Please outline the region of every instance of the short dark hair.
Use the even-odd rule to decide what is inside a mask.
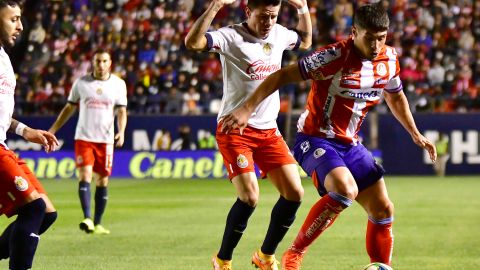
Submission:
[[[355,11],[354,16],[354,26],[374,31],[384,31],[388,30],[390,22],[387,11],[385,9],[382,4],[382,1],[371,4],[361,6]]]
[[[18,0],[0,0],[0,8],[3,8],[7,6],[15,7],[16,6],[20,6],[20,1]]]
[[[99,48],[95,50],[93,54],[93,56],[97,54],[101,54],[105,53],[111,56],[111,53],[109,52],[110,51],[104,48]]]
[[[275,6],[280,5],[282,0],[248,0],[247,6],[251,9],[254,9],[260,6],[267,6],[271,5]]]

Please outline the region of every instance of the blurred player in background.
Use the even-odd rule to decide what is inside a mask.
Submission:
[[[108,52],[100,49],[95,52],[93,58],[93,73],[83,76],[75,81],[68,97],[68,102],[64,107],[49,131],[55,134],[73,114],[79,106],[79,116],[76,128],[75,139],[75,155],[76,165],[79,171],[79,183],[78,192],[84,216],[84,220],[80,224],[80,229],[88,233],[107,234],[111,233],[100,224],[107,202],[107,190],[108,180],[111,173],[113,158],[113,146],[120,147],[124,144],[124,136],[127,120],[127,93],[125,81],[110,72],[111,64],[111,57]],[[94,220],[91,219],[90,200],[91,196],[90,185],[94,173],[98,175],[96,182]],[[114,136],[115,111],[117,115],[117,132]]]
[[[34,256],[41,234],[49,228],[57,218],[57,213],[53,205],[47,196],[43,187],[26,165],[24,161],[18,158],[13,151],[9,150],[5,142],[7,131],[14,132],[30,142],[42,144],[47,152],[53,151],[58,142],[54,135],[46,131],[29,128],[24,124],[12,118],[14,107],[14,95],[16,84],[16,79],[10,59],[5,50],[13,46],[23,29],[21,21],[21,8],[18,1],[8,0],[0,0],[0,215],[6,214],[7,218],[17,214],[16,220],[11,223],[0,236],[0,259],[9,259],[9,270],[31,269]]]
[[[380,4],[362,5],[355,13],[351,38],[327,46],[318,50],[294,64],[277,71],[267,78],[247,101],[241,107],[224,118],[224,132],[234,132],[233,128],[244,129],[251,114],[259,103],[281,86],[294,82],[311,79],[312,85],[308,98],[305,112],[300,116],[296,143],[294,149],[294,156],[305,171],[310,175],[322,198],[312,207],[292,246],[287,250],[282,259],[282,269],[295,270],[300,269],[302,259],[309,245],[325,230],[331,226],[340,213],[356,200],[368,212],[368,222],[366,236],[366,248],[372,262],[381,262],[390,265],[393,248],[393,239],[392,228],[394,208],[389,198],[383,177],[384,169],[376,163],[369,151],[358,141],[358,132],[367,112],[377,105],[383,96],[389,107],[397,119],[409,133],[414,143],[428,151],[432,162],[436,160],[436,147],[418,131],[412,115],[399,77],[400,69],[397,53],[394,48],[385,45],[389,21],[387,13]]]
[[[272,211],[270,224],[262,247],[253,253],[252,262],[259,269],[278,269],[278,263],[274,256],[275,250],[293,222],[304,192],[298,172],[297,165],[277,128],[276,119],[278,115],[280,101],[278,91],[273,92],[266,100],[252,111],[252,117],[248,122],[248,126],[241,135],[238,130],[227,133],[220,131],[223,116],[240,106],[252,92],[268,75],[281,68],[281,60],[284,50],[308,49],[311,45],[312,26],[306,0],[288,0],[289,4],[298,10],[299,22],[296,30],[290,30],[276,23],[282,0],[249,0],[245,11],[247,18],[245,22],[221,28],[216,31],[207,32],[216,14],[224,5],[233,3],[235,0],[213,0],[203,14],[195,23],[185,39],[186,45],[189,49],[220,53],[223,70],[223,97],[218,119],[216,139],[231,181],[237,190],[238,198],[231,208],[228,215],[220,249],[212,260],[213,268],[227,270],[232,268],[231,263],[233,252],[247,226],[248,221],[258,202],[259,188],[254,167],[254,161],[261,171],[262,177],[268,177],[280,193],[280,197]]]

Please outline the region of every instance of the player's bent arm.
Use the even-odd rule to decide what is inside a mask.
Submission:
[[[301,42],[300,47],[301,49],[306,50],[310,48],[312,44],[312,24],[310,14],[308,10],[307,1],[305,0],[290,0],[289,3],[297,8],[298,10],[299,21],[297,25],[296,29],[301,38]]]
[[[77,105],[73,103],[69,102],[64,106],[64,107],[57,118],[53,125],[50,127],[49,132],[50,132],[54,134],[60,129],[73,114],[76,110],[77,109]]]
[[[54,151],[57,146],[59,145],[58,141],[55,136],[51,133],[43,130],[35,129],[29,127],[15,119],[12,118],[10,127],[9,127],[8,131],[13,132],[20,136],[22,136],[25,140],[36,143],[44,145],[46,151],[49,152]]]
[[[411,136],[414,143],[428,151],[430,156],[430,159],[435,162],[437,155],[436,150],[434,144],[427,139],[421,134],[416,126],[413,116],[409,107],[408,101],[405,95],[402,91],[395,93],[389,93],[385,91],[384,98],[393,114],[397,120],[398,120]]]
[[[213,20],[218,12],[223,6],[229,2],[234,2],[231,0],[213,0],[210,4],[205,12],[196,20],[191,29],[188,33],[185,39],[185,45],[187,49],[201,51],[207,49],[207,40],[205,35],[209,28]]]

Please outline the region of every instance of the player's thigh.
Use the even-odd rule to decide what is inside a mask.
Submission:
[[[94,146],[94,153],[95,161],[93,167],[93,171],[102,177],[107,177],[111,175],[112,166],[113,162],[113,156],[114,148],[113,144],[99,143],[95,143]]]
[[[237,175],[231,179],[232,184],[235,186],[237,193],[238,198],[242,201],[250,205],[250,206],[254,206],[257,204],[259,197],[259,190],[258,181],[255,172],[247,172]]]
[[[30,183],[35,186],[35,190],[36,189],[40,195],[40,196],[44,201],[46,205],[46,212],[52,212],[56,211],[53,204],[49,198],[48,199],[47,193],[43,186],[38,179],[34,174],[28,167],[24,161],[20,159],[18,163],[20,167],[21,167]]]
[[[222,133],[217,129],[216,137],[219,150],[223,158],[224,164],[227,170],[229,179],[232,180],[237,176],[243,174],[247,174],[255,172],[253,157],[253,150],[255,146],[248,134],[243,135],[232,133],[234,134],[229,133],[229,134]]]
[[[304,191],[298,171],[297,164],[287,164],[275,169],[268,171],[268,177],[273,184],[284,198],[288,200],[295,201],[299,201],[303,198]]]
[[[343,166],[332,169],[326,176],[324,182],[324,186],[327,192],[334,192],[342,195],[351,199],[355,199],[358,194],[358,187],[356,182],[353,176],[348,168]]]
[[[21,166],[18,165],[18,160],[12,151],[11,153],[4,149],[0,150],[0,214],[5,214],[9,217],[15,214],[18,208],[26,204],[41,197],[36,189],[35,185],[29,181],[29,179],[23,170]]]
[[[358,195],[356,199],[359,204],[364,208],[368,215],[376,219],[381,219],[393,216],[394,212],[394,206],[389,197],[388,194],[384,179],[382,178],[372,185],[361,191]]]

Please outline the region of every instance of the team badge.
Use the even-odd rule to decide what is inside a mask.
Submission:
[[[237,166],[240,168],[245,168],[247,167],[249,163],[248,164],[248,160],[244,155],[240,154],[237,157]]]
[[[310,145],[309,141],[305,141],[301,143],[300,147],[303,153],[304,153],[308,152],[310,148]]]
[[[387,69],[385,64],[383,63],[379,63],[376,68],[378,75],[383,76],[385,76],[387,73]]]
[[[268,43],[265,43],[263,46],[263,50],[266,55],[271,55],[272,51],[272,45]]]
[[[80,156],[77,156],[76,160],[77,164],[82,164],[83,162],[83,157],[79,155]]]
[[[317,159],[325,154],[326,151],[322,148],[317,148],[314,152],[313,154],[315,159]]]
[[[96,91],[97,94],[100,95],[104,92],[103,91],[102,88],[98,88]]]
[[[14,182],[17,189],[18,190],[23,192],[23,191],[27,190],[29,186],[28,183],[23,177],[19,176],[15,176],[15,178]]]

